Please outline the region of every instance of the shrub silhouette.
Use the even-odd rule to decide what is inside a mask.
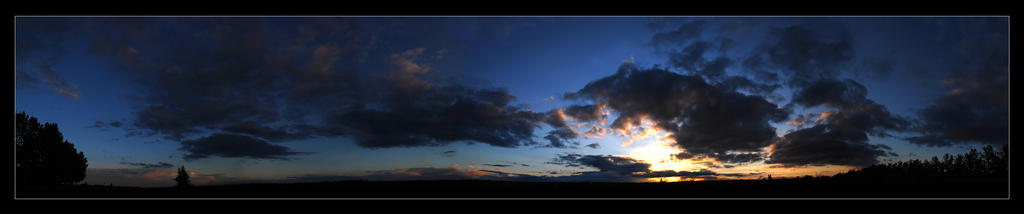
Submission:
[[[87,160],[82,152],[78,152],[72,144],[64,139],[57,124],[51,123],[39,124],[37,118],[28,116],[25,112],[16,114],[16,177],[18,186],[38,186],[51,185],[74,184],[84,179],[87,166]]]
[[[187,187],[191,187],[192,185],[190,182],[190,177],[184,167],[185,166],[183,166],[178,169],[178,174],[176,178],[174,179],[177,183],[175,187],[182,188]]]

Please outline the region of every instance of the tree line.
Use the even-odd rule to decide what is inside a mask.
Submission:
[[[946,154],[940,158],[936,156],[926,160],[909,160],[873,165],[865,168],[852,170],[832,176],[834,180],[846,182],[881,183],[909,183],[924,184],[947,183],[976,182],[997,182],[1008,181],[1009,164],[1008,149],[1008,144],[1004,144],[998,149],[990,145],[983,147],[982,151],[972,149],[966,153],[954,155]]]

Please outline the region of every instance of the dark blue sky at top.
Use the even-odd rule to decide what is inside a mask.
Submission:
[[[571,154],[596,155],[623,155],[631,148],[618,145],[624,138],[610,134],[597,140],[580,136],[562,138],[569,146],[560,146],[544,137],[557,127],[536,118],[573,105],[599,104],[602,98],[562,99],[567,92],[584,94],[589,82],[614,75],[625,64],[644,69],[660,69],[714,83],[714,77],[689,71],[670,61],[699,40],[711,45],[699,58],[707,62],[721,56],[733,62],[723,68],[726,76],[742,77],[761,84],[781,83],[781,87],[766,95],[740,91],[780,107],[793,103],[794,94],[811,86],[793,84],[798,75],[816,74],[818,67],[788,67],[780,56],[809,59],[802,63],[818,65],[835,74],[816,83],[841,83],[845,78],[864,86],[869,104],[845,104],[847,97],[828,99],[820,103],[796,103],[784,120],[766,122],[779,137],[811,126],[786,125],[797,115],[835,110],[854,119],[872,102],[884,106],[888,113],[869,112],[873,125],[858,127],[870,140],[862,142],[855,136],[838,140],[858,146],[882,144],[890,149],[867,146],[868,150],[896,154],[857,156],[875,160],[922,158],[984,145],[999,145],[999,137],[977,131],[1002,127],[998,119],[1007,108],[974,106],[969,103],[1000,103],[1006,88],[991,81],[1008,80],[1005,55],[1008,51],[1008,19],[1004,17],[243,17],[19,17],[16,22],[16,110],[59,125],[65,137],[88,156],[91,169],[134,168],[130,163],[173,163],[211,175],[266,179],[429,167],[482,167],[498,165],[504,172],[580,176],[578,165],[593,166],[604,172],[613,170],[590,165],[581,158],[570,164],[551,164],[551,159]],[[468,116],[492,123],[465,122],[447,126],[451,129],[417,129],[424,124],[439,126],[452,123],[416,123],[417,119],[461,113],[482,115],[493,104],[510,113],[499,118]],[[796,135],[791,135],[787,151],[773,160],[780,164],[836,164],[835,160],[810,160],[803,153],[829,153],[805,148]],[[418,103],[454,98],[473,101],[464,108],[418,107]],[[511,135],[505,140],[486,140],[524,130],[510,119],[531,121],[530,136]],[[398,140],[381,137],[382,133],[430,140],[393,146]],[[152,122],[168,116],[217,119],[171,123]],[[657,42],[658,35],[691,30],[696,34]],[[847,43],[851,58],[823,58]],[[760,54],[769,64],[762,67],[744,65],[746,60]],[[754,74],[757,69],[782,75],[774,83]],[[242,108],[222,110],[217,105],[197,101],[208,100]],[[506,105],[492,99],[506,94],[516,97]],[[831,130],[844,128],[846,123],[818,124]],[[610,123],[621,113],[638,109],[612,109]],[[981,97],[995,97],[972,102],[961,93]],[[821,43],[780,43],[788,38]],[[702,144],[679,143],[689,151]],[[972,117],[940,117],[960,112]],[[898,126],[901,117],[913,124]],[[401,67],[406,61],[419,67]],[[810,49],[808,57],[796,53]],[[431,87],[415,87],[426,81]]]

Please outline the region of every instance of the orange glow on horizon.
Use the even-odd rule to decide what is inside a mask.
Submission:
[[[706,179],[702,178],[684,178],[676,176],[674,177],[663,177],[649,178],[648,177],[647,182],[680,182],[699,181],[703,181]]]

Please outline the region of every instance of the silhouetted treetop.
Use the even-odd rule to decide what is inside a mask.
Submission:
[[[57,124],[51,123],[40,124],[37,119],[23,112],[16,114],[16,177],[18,186],[33,186],[67,184],[74,184],[84,179],[87,166],[87,160],[82,152],[78,152],[74,145],[63,138]]]
[[[998,181],[1007,180],[1009,168],[1008,155],[1008,144],[1004,144],[998,151],[991,145],[984,147],[980,153],[975,148],[964,154],[953,155],[946,154],[941,158],[933,157],[929,160],[909,160],[883,164],[878,164],[865,168],[835,175],[835,179],[850,181],[891,183],[898,182],[929,183],[959,182]]]
[[[176,178],[174,179],[177,183],[175,187],[179,187],[180,188],[193,186],[190,182],[190,177],[188,173],[185,169],[184,166],[183,166],[178,169],[178,174]]]

